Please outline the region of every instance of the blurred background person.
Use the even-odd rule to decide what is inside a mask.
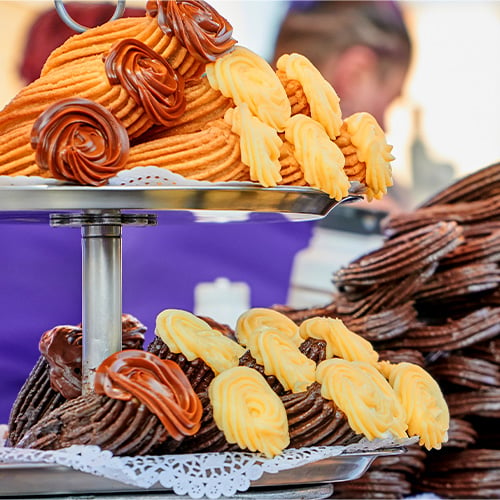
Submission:
[[[396,1],[292,1],[280,26],[275,43],[275,61],[281,54],[297,52],[305,56],[317,67],[328,82],[332,84],[340,99],[341,108],[344,117],[360,111],[370,112],[384,129],[387,109],[401,94],[409,69],[412,53],[412,42],[401,10]]]

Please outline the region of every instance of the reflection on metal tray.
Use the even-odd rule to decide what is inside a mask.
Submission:
[[[276,215],[276,220],[284,220],[282,216],[294,220],[307,220],[321,218],[341,203],[351,202],[360,199],[357,195],[350,195],[339,203],[329,197],[326,193],[309,187],[283,186],[272,188],[230,185],[199,186],[129,186],[125,188],[118,186],[87,187],[82,186],[35,186],[0,186],[0,222],[48,222],[47,212],[98,210],[148,211],[153,212],[178,212],[181,216],[181,222],[187,222],[187,218],[194,221],[239,221],[248,219],[247,213],[262,215],[263,219],[255,219],[262,222],[272,221],[271,215]]]
[[[109,479],[92,475],[59,465],[36,463],[0,464],[0,498],[35,495],[39,498],[56,495],[122,493],[155,492],[166,492],[170,491],[157,484],[146,490],[142,489]],[[370,452],[350,453],[329,458],[315,462],[296,468],[281,471],[274,474],[266,473],[258,480],[252,482],[250,491],[259,490],[263,488],[296,487],[296,486],[349,481],[359,478],[378,457],[398,455],[406,451],[404,447],[399,447]]]

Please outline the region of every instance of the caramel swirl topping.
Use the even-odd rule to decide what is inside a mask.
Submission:
[[[35,159],[40,168],[49,170],[53,178],[89,185],[100,185],[125,167],[129,150],[129,138],[126,130],[110,111],[94,101],[80,98],[68,98],[51,105],[38,117],[33,126],[31,134],[31,145],[35,151]]]
[[[237,41],[232,38],[233,26],[211,6],[203,0],[148,0],[146,9],[149,16],[158,18],[158,23],[162,31],[167,35],[173,34],[195,59],[205,62],[213,61],[231,49]]]
[[[179,366],[171,360],[162,360],[153,354],[145,351],[135,350],[128,350],[114,353],[103,361],[96,371],[95,382],[95,389],[98,394],[104,394],[111,398],[127,401],[136,398],[158,417],[172,438],[179,440],[188,435],[192,435],[199,431],[202,413],[202,406],[189,381]]]
[[[125,39],[114,44],[105,60],[105,70],[111,84],[118,84],[122,86],[137,104],[143,108],[149,118],[156,124],[168,126],[174,121],[182,116],[186,108],[186,100],[184,92],[185,83],[184,78],[175,71],[168,61],[149,47],[138,40],[132,39]]]
[[[39,343],[39,350],[48,363],[50,368],[50,379],[51,387],[67,399],[78,397],[81,393],[82,346],[82,330],[79,326],[61,325],[53,328],[45,332],[42,336]]]

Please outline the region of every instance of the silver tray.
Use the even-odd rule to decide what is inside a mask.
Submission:
[[[55,495],[94,494],[103,494],[159,492],[167,493],[172,491],[157,484],[147,489],[143,489],[113,480],[78,471],[64,466],[40,463],[18,463],[10,464],[0,463],[0,498],[34,495],[39,498]],[[406,451],[404,447],[399,447],[367,452],[351,453],[329,458],[299,467],[274,473],[264,473],[260,479],[251,483],[250,492],[267,488],[287,488],[307,485],[324,484],[354,480],[362,476],[376,458],[381,457],[399,455]]]
[[[184,218],[180,222],[186,221],[186,214],[191,214],[194,221],[217,220],[217,215],[222,216],[224,221],[241,220],[241,214],[247,212],[265,216],[275,215],[283,220],[283,216],[292,220],[309,220],[323,217],[339,204],[355,201],[361,199],[355,193],[338,202],[332,199],[324,192],[308,187],[296,187],[284,186],[269,188],[245,185],[233,185],[224,185],[204,186],[112,186],[92,187],[68,185],[60,185],[0,186],[0,222],[39,222],[47,221],[49,212],[101,210],[144,211],[155,212],[168,211],[168,219],[172,220],[172,213],[181,212]]]

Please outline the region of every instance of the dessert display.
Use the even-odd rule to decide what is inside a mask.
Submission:
[[[383,223],[386,238],[381,247],[358,258],[342,268],[334,271],[332,278],[335,288],[331,303],[321,307],[293,310],[285,306],[273,307],[300,326],[321,316],[338,320],[370,342],[379,355],[379,369],[407,402],[406,409],[409,419],[407,432],[424,420],[418,413],[433,414],[437,399],[428,407],[428,395],[436,381],[444,397],[449,415],[448,439],[439,452],[420,447],[409,447],[411,461],[408,454],[395,460],[378,459],[362,478],[334,486],[338,498],[401,498],[411,494],[430,492],[445,498],[494,498],[498,496],[499,470],[496,460],[499,446],[498,419],[500,408],[499,366],[500,304],[499,300],[500,224],[500,164],[496,163],[458,180],[413,211],[390,216]],[[416,390],[409,396],[404,379],[418,387],[420,377],[425,377],[425,394],[421,398]],[[443,430],[436,421],[433,431],[428,433],[429,445]],[[397,383],[397,373],[407,362],[413,366]],[[440,403],[439,410],[444,417],[444,408]]]
[[[299,54],[284,54],[273,67],[260,56],[236,42],[231,24],[206,1],[147,1],[145,17],[114,20],[71,37],[50,55],[39,78],[19,91],[0,113],[0,176],[52,179],[68,184],[98,186],[106,184],[119,173],[142,167],[157,167],[192,181],[225,182],[243,181],[266,187],[285,185],[309,186],[325,192],[336,202],[346,198],[352,189],[370,200],[384,196],[392,183],[390,146],[376,120],[366,112],[344,117],[337,93],[307,58]]]
[[[234,337],[246,338],[246,347],[210,325],[217,326],[215,319],[207,321],[185,310],[165,309],[157,315],[154,340],[144,349],[135,345],[111,355],[97,368],[93,393],[81,394],[81,382],[75,374],[81,361],[81,330],[64,326],[55,328],[43,334],[39,349],[49,368],[44,372],[35,369],[25,384],[30,389],[50,384],[57,402],[50,407],[43,401],[26,405],[26,390],[22,390],[12,412],[9,440],[15,447],[51,450],[69,447],[74,444],[99,446],[117,456],[127,455],[236,451],[258,452],[269,458],[279,455],[287,448],[355,443],[362,439],[419,437],[422,447],[439,449],[448,439],[449,416],[448,407],[435,381],[422,367],[411,363],[382,360],[368,341],[349,329],[339,320],[323,317],[311,318],[299,326],[281,313],[272,309],[256,308],[241,314]],[[318,363],[304,354],[298,347],[311,339],[321,342],[324,360]],[[126,314],[124,321],[128,333],[142,331],[137,320]],[[418,410],[411,404],[417,400]]]
[[[500,412],[498,364],[499,305],[499,164],[456,183],[412,213],[393,216],[383,225],[387,237],[382,247],[337,270],[332,278],[337,289],[329,305],[296,311],[284,306],[250,309],[240,316],[234,330],[213,318],[196,316],[188,311],[166,308],[157,315],[154,341],[144,346],[145,327],[133,316],[123,315],[123,349],[106,358],[97,368],[92,392],[82,394],[82,326],[61,325],[44,333],[40,342],[40,357],[21,390],[11,412],[7,444],[22,450],[60,450],[76,445],[93,445],[118,457],[157,456],[215,452],[251,452],[269,460],[302,448],[355,444],[377,440],[417,439],[403,456],[379,458],[361,480],[339,483],[334,493],[340,498],[404,497],[414,492],[435,492],[443,496],[490,495],[498,481],[498,431],[491,422]],[[362,112],[344,118],[339,97],[309,60],[299,54],[284,54],[273,69],[264,59],[236,42],[230,23],[204,0],[149,1],[144,18],[118,19],[70,38],[50,55],[39,79],[21,90],[0,113],[0,176],[55,179],[63,183],[96,187],[105,185],[119,173],[146,166],[163,169],[193,181],[254,183],[265,188],[286,185],[314,187],[340,202],[354,189],[369,201],[382,198],[392,184],[392,149],[372,115]]]

